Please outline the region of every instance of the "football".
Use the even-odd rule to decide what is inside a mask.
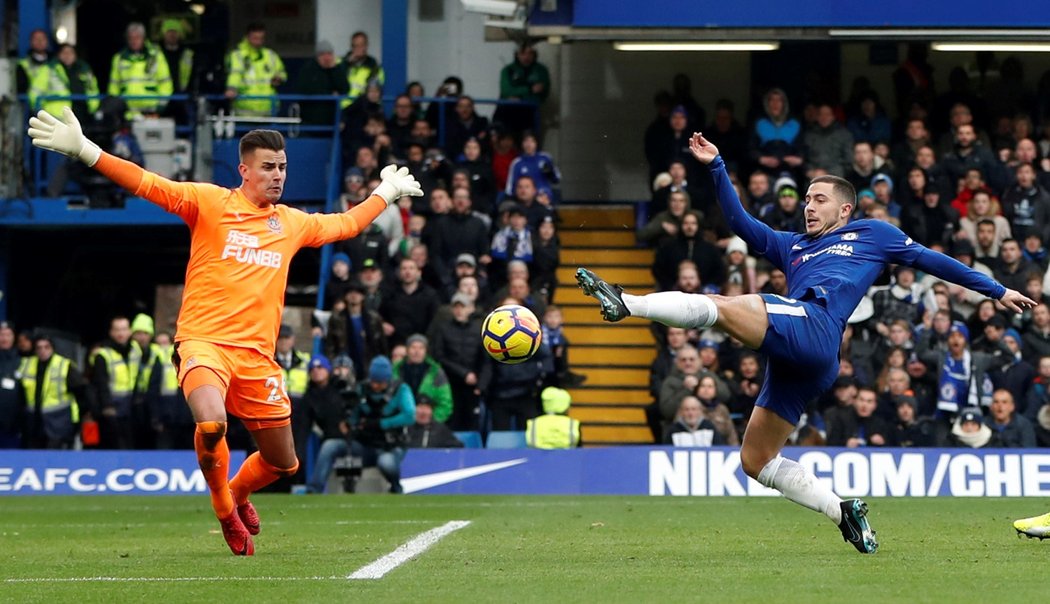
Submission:
[[[482,328],[482,342],[487,353],[495,360],[503,363],[512,364],[524,362],[533,356],[539,348],[542,338],[540,324],[534,313],[527,308],[519,305],[504,305],[493,310],[484,320]]]

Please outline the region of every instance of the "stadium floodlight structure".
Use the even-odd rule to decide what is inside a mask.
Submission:
[[[520,3],[515,0],[461,0],[462,5],[466,11],[501,17],[513,17],[519,8]]]

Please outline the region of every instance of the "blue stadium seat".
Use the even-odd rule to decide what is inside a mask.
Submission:
[[[489,433],[486,444],[486,448],[493,449],[515,449],[527,447],[526,436],[525,431],[494,431]]]
[[[478,449],[483,448],[481,436],[478,431],[458,431],[453,434],[463,443],[465,448],[474,449]]]

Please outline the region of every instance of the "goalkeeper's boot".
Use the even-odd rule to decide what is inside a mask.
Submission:
[[[236,506],[236,511],[244,526],[251,535],[257,535],[260,531],[260,519],[253,505],[249,500],[242,504]]]
[[[605,321],[616,322],[628,317],[630,313],[622,299],[623,288],[618,285],[611,285],[586,268],[578,268],[576,272],[576,278],[580,287],[586,295],[596,298],[601,303],[601,313]]]
[[[858,499],[845,500],[840,504],[842,518],[839,524],[844,540],[852,544],[860,553],[873,554],[877,551],[878,545],[875,531],[871,529],[866,517],[868,509],[866,503]]]
[[[251,536],[241,520],[235,508],[227,518],[219,519],[224,538],[234,555],[249,556],[254,555],[254,545],[252,541]]]
[[[1038,516],[1016,520],[1013,525],[1019,536],[1024,535],[1030,538],[1038,538],[1041,540],[1050,537],[1050,513]]]

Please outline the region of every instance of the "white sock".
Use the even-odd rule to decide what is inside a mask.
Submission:
[[[690,294],[674,291],[668,291],[637,296],[624,293],[621,297],[632,316],[647,318],[672,327],[691,328],[708,328],[716,323],[718,316],[718,308],[708,296],[701,294]]]
[[[796,462],[778,455],[760,471],[757,481],[765,486],[776,489],[788,499],[810,509],[823,513],[837,525],[841,522],[841,499],[808,471]]]

